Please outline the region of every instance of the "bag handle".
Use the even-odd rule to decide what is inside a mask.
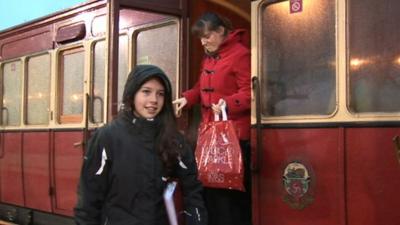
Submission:
[[[226,108],[226,104],[224,100],[224,103],[220,106],[222,115],[222,121],[226,121],[228,120],[227,117]],[[215,113],[214,114],[214,121],[220,121],[220,117],[219,114]]]

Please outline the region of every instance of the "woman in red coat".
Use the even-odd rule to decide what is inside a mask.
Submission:
[[[250,103],[251,99],[250,74],[250,52],[248,46],[248,37],[246,31],[241,29],[233,30],[229,21],[214,13],[204,13],[192,27],[192,32],[199,37],[204,48],[205,52],[199,79],[193,88],[183,93],[183,97],[172,102],[177,105],[178,111],[184,108],[189,108],[195,104],[200,103],[202,114],[202,122],[207,122],[214,119],[214,113],[220,114],[222,105],[226,105],[228,115],[228,119],[232,120],[240,140],[245,168],[245,184],[246,192],[242,192],[234,190],[206,188],[205,192],[205,196],[209,214],[209,225],[246,225],[251,224],[251,182],[249,166],[250,164],[250,149],[249,145],[250,129]]]

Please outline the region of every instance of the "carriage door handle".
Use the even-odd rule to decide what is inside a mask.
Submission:
[[[393,139],[393,140],[395,147],[395,152],[397,159],[400,165],[400,138],[397,134]]]

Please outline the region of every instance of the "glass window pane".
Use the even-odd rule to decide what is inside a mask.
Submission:
[[[91,122],[98,123],[103,122],[104,95],[105,93],[105,59],[106,55],[105,48],[106,41],[100,41],[95,44],[94,51],[94,62],[93,89],[91,103]]]
[[[349,64],[350,102],[350,109],[355,112],[400,112],[400,101],[398,100],[400,95],[400,47],[399,43],[400,37],[400,16],[399,12],[400,6],[400,1],[396,0],[374,1],[376,0],[350,0],[349,5],[349,43],[350,49],[348,66]]]
[[[336,105],[335,54],[335,1],[317,0],[303,1],[303,11],[291,14],[288,1],[286,1],[265,5],[262,12],[261,35],[262,46],[261,53],[261,86],[263,107],[261,112],[265,116],[321,115],[328,115],[334,112]]]
[[[175,96],[176,87],[176,80],[178,76],[177,63],[178,65],[178,50],[179,38],[178,25],[175,23],[160,27],[155,27],[148,30],[141,31],[137,36],[137,50],[136,54],[137,64],[151,64],[156,65],[162,69],[168,76],[171,82],[173,91],[173,96]]]
[[[63,52],[61,58],[61,76],[60,80],[61,92],[59,97],[61,98],[60,103],[61,103],[60,107],[61,122],[66,122],[77,123],[82,121],[83,107],[83,102],[84,96],[83,92],[84,82],[84,54],[83,49],[74,49]]]
[[[120,107],[122,101],[122,97],[125,83],[128,75],[128,47],[128,36],[124,35],[119,37],[119,43],[118,72],[118,106]]]
[[[21,107],[22,77],[22,67],[20,61],[13,61],[15,62],[10,62],[3,65],[3,97],[2,120],[2,124],[6,126],[20,126]]]
[[[49,120],[50,89],[50,74],[51,68],[50,61],[50,57],[47,53],[46,55],[36,56],[28,59],[27,68],[27,96],[26,100],[27,108],[27,116],[26,120],[27,124],[35,125],[42,124],[48,124]]]

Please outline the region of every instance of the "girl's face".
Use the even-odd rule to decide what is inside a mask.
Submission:
[[[224,28],[223,27],[219,27],[216,31],[212,31],[206,30],[202,36],[200,38],[201,43],[203,47],[204,47],[206,51],[212,53],[212,52],[216,52],[219,48],[220,46],[223,42],[225,38],[224,32]]]
[[[150,119],[155,118],[159,114],[163,107],[164,103],[164,99],[165,91],[164,87],[160,81],[156,78],[152,78],[143,84],[140,88],[136,93],[134,97],[134,114],[139,117]]]

